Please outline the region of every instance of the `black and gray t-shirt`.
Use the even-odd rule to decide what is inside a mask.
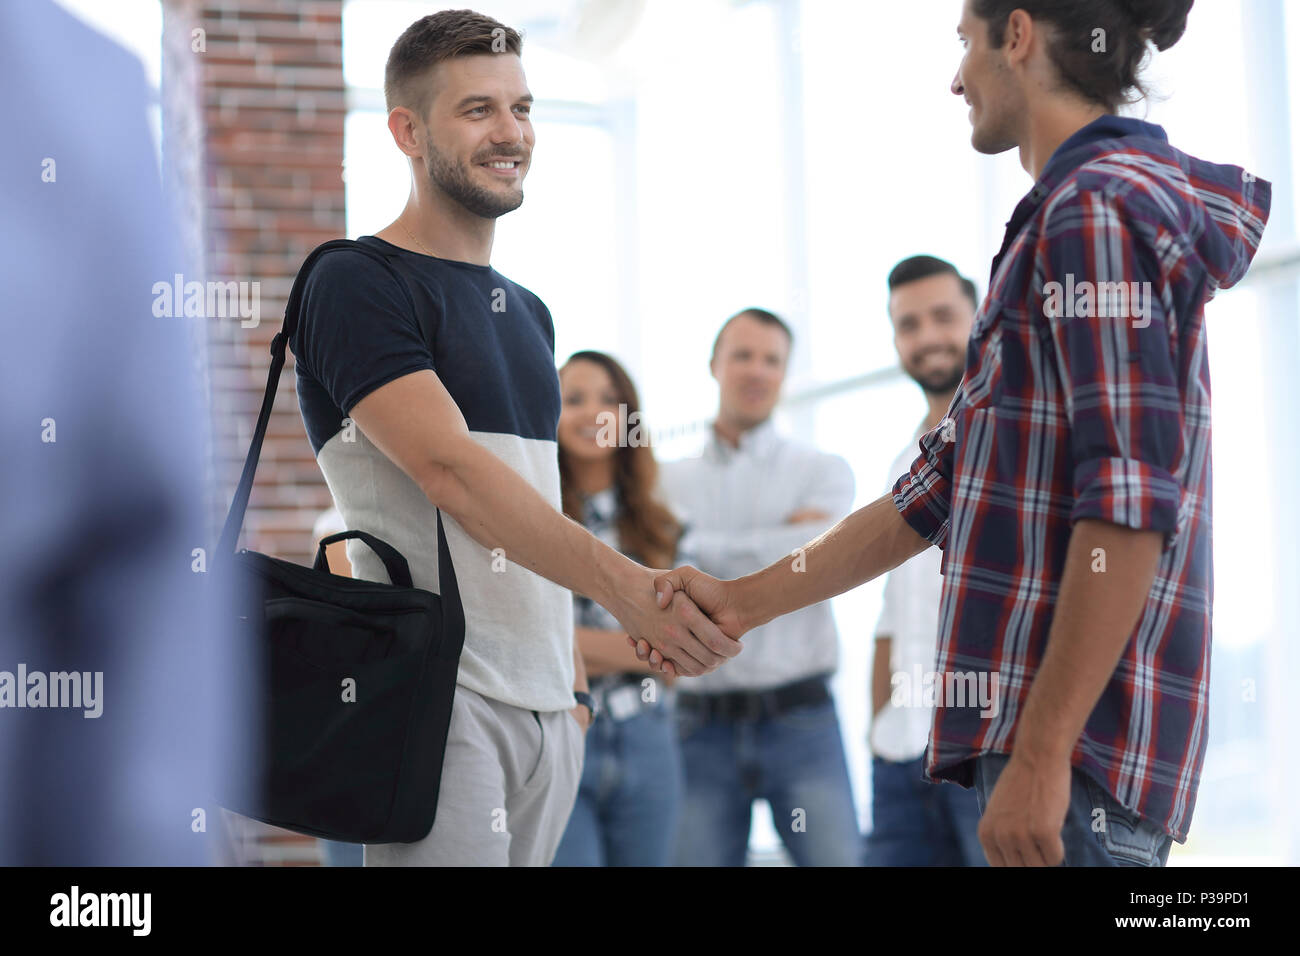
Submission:
[[[347,527],[376,533],[407,556],[415,586],[438,592],[436,511],[419,487],[354,427],[344,427],[348,412],[369,393],[401,376],[432,368],[461,410],[473,438],[513,468],[558,510],[560,503],[556,434],[560,404],[551,315],[539,297],[488,267],[426,256],[366,235],[359,240],[383,252],[406,282],[415,310],[388,270],[365,255],[344,249],[329,251],[318,260],[305,284],[299,329],[289,344],[296,358],[299,406],[319,465]],[[458,682],[485,696],[531,710],[547,711],[573,708],[573,612],[570,592],[479,545],[445,513],[444,525],[464,605],[467,629]],[[348,541],[348,557],[358,578],[387,581],[381,561],[363,543]]]

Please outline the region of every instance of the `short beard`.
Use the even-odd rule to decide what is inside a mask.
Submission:
[[[471,182],[469,167],[442,154],[433,144],[431,137],[425,136],[425,160],[426,172],[433,186],[461,205],[470,213],[484,219],[495,219],[518,208],[522,204],[523,196],[522,188],[514,195],[502,196]],[[518,157],[522,162],[522,152]]]
[[[922,376],[908,370],[907,374],[928,395],[948,395],[956,389],[964,377],[965,369],[963,361],[947,371],[937,371],[927,376]]]
[[[997,155],[1015,148],[1019,145],[1014,119],[1023,114],[1024,108],[1023,100],[1017,97],[1006,79],[1007,69],[1003,60],[996,63],[985,98],[984,121],[982,128],[974,126],[971,137],[972,148],[983,155]]]

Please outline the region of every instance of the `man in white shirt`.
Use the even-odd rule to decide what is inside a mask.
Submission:
[[[867,841],[867,866],[988,865],[977,836],[979,812],[974,792],[954,785],[932,784],[923,780],[923,755],[929,739],[933,709],[933,681],[941,590],[941,550],[929,547],[888,574],[877,630],[872,680],[872,829]],[[974,285],[946,261],[928,256],[914,256],[900,262],[889,274],[889,312],[895,333],[894,343],[903,369],[922,389],[929,405],[926,419],[889,470],[888,486],[910,467],[917,454],[917,440],[942,422],[965,370],[965,353],[978,301]]]
[[[775,826],[796,865],[858,866],[858,828],[839,726],[827,681],[838,665],[838,638],[829,603],[819,603],[747,633],[744,654],[712,674],[680,680],[677,717],[687,787],[675,857],[677,865],[744,866],[754,799],[763,797],[771,807]],[[680,549],[701,568],[724,579],[750,573],[785,555],[798,563],[800,547],[844,516],[853,505],[854,479],[847,461],[778,435],[771,419],[784,379],[793,337],[787,325],[769,311],[749,308],[728,320],[716,338],[710,369],[720,388],[719,410],[707,446],[700,456],[664,465],[661,480],[666,499],[687,527]]]

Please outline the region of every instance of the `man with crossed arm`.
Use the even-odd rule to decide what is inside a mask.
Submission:
[[[769,805],[776,830],[796,866],[852,866],[858,863],[859,826],[830,681],[838,665],[839,640],[830,604],[818,604],[749,633],[745,658],[706,677],[685,679],[678,685],[677,718],[687,792],[677,833],[677,866],[744,866],[750,836],[754,801],[761,798]],[[699,455],[663,465],[660,482],[666,499],[687,526],[680,552],[719,576],[749,572],[792,550],[848,512],[853,504],[854,476],[846,460],[780,434],[773,419],[794,343],[792,330],[776,314],[750,307],[728,318],[715,339],[709,370],[719,385],[718,411]]]

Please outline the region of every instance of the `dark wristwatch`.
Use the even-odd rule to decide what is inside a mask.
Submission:
[[[590,715],[589,726],[594,722],[599,712],[596,700],[591,694],[581,691],[574,691],[573,693],[577,705],[584,705],[589,709]]]

